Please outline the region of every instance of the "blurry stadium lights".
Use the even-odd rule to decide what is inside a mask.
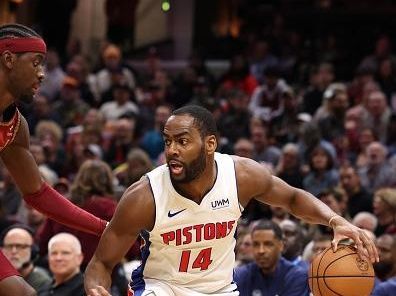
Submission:
[[[168,12],[170,9],[170,1],[168,0],[163,0],[162,3],[161,7],[163,11],[164,12]]]

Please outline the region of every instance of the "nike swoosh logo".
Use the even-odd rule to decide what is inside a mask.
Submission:
[[[173,217],[186,210],[187,209],[183,209],[176,212],[172,213],[170,212],[172,211],[168,211],[168,216],[169,218]]]

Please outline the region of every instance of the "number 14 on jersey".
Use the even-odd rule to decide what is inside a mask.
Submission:
[[[189,267],[193,269],[207,270],[209,266],[212,262],[211,258],[211,254],[212,248],[205,248],[207,249],[202,249],[196,257],[194,260],[194,258],[190,258],[191,256],[191,250],[184,250],[181,255],[181,259],[179,267],[179,272],[187,272]],[[190,262],[192,262],[191,267],[190,266]]]

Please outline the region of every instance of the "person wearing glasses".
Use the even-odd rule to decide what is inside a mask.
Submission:
[[[4,230],[1,243],[2,245],[2,250],[5,256],[11,263],[15,269],[19,272],[26,282],[30,284],[36,291],[39,294],[47,288],[51,283],[51,278],[49,275],[48,271],[41,267],[35,266],[35,262],[38,258],[39,253],[37,245],[34,244],[33,231],[27,226],[20,224],[15,224]]]

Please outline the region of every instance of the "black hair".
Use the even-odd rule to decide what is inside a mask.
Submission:
[[[0,39],[9,38],[9,37],[26,38],[31,37],[42,38],[39,34],[32,29],[20,24],[5,24],[7,25],[0,26]]]
[[[256,231],[261,230],[272,230],[274,233],[275,237],[279,240],[283,240],[283,233],[279,225],[276,223],[270,220],[262,219],[263,220],[259,220],[254,226],[251,232],[252,234]]]
[[[183,115],[187,114],[194,118],[194,124],[198,129],[200,133],[202,138],[211,135],[215,135],[218,139],[218,132],[215,120],[211,112],[205,108],[197,105],[187,105],[173,111],[171,115]]]

